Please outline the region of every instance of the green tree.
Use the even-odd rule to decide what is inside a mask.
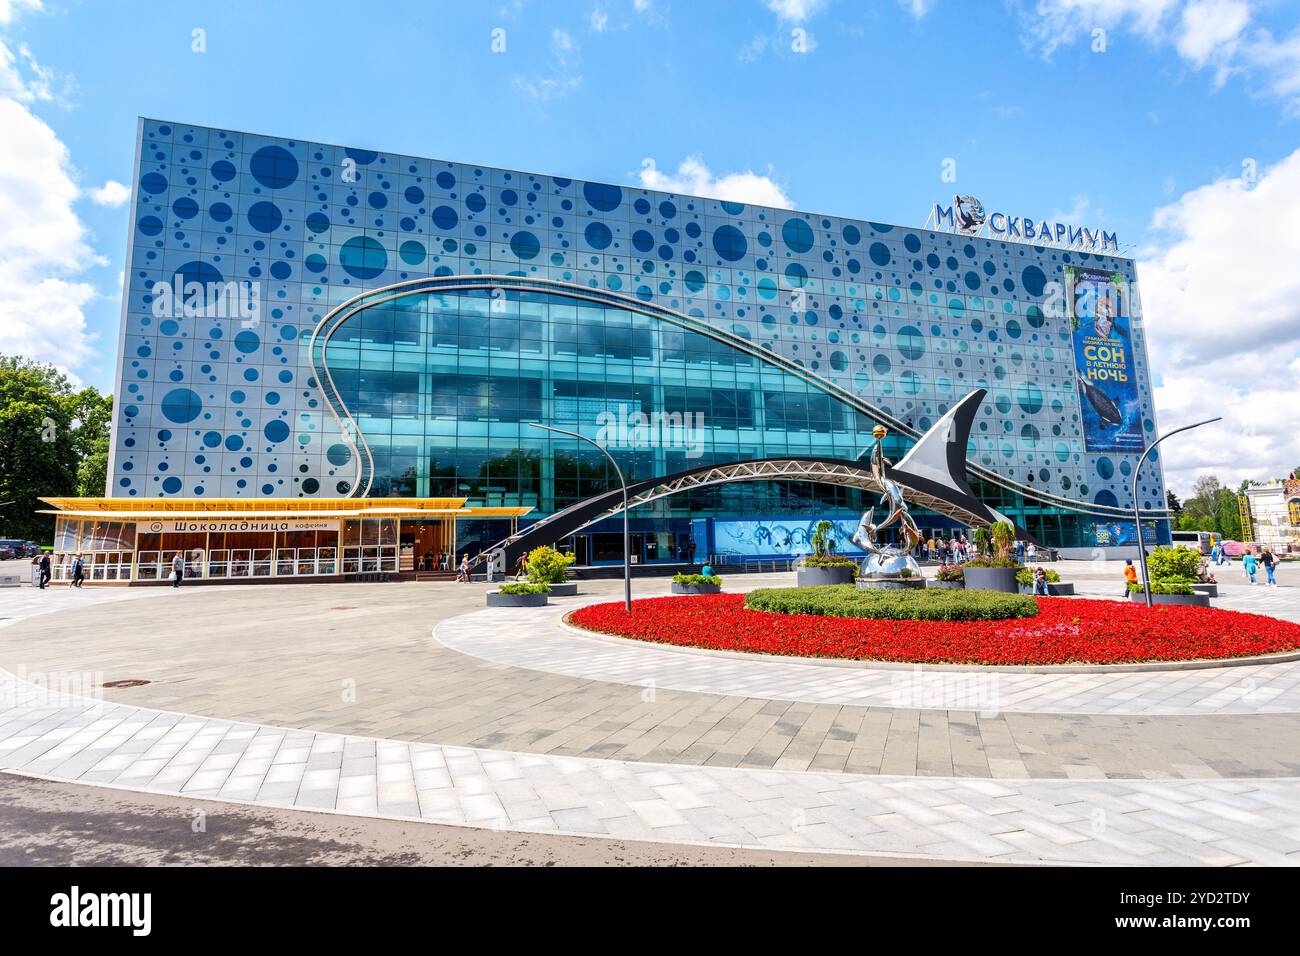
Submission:
[[[1180,518],[1183,510],[1183,506],[1178,497],[1170,490],[1166,493],[1166,504],[1172,518],[1176,520]]]
[[[0,502],[13,502],[0,509],[0,534],[6,537],[29,538],[48,543],[52,535],[53,518],[35,513],[42,506],[37,497],[79,494],[82,460],[86,460],[85,479],[94,496],[103,496],[112,401],[93,388],[75,389],[64,374],[51,365],[33,362],[24,358],[0,355]]]

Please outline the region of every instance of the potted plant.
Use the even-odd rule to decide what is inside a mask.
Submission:
[[[486,602],[488,607],[539,607],[547,605],[548,585],[523,582],[502,584],[499,589],[486,592]]]
[[[961,565],[955,564],[946,564],[940,566],[934,579],[927,582],[927,587],[942,589],[960,589],[965,587],[964,576],[964,571]]]
[[[831,533],[835,528],[831,521],[822,518],[815,526],[810,542],[814,552],[802,558],[796,570],[798,587],[853,583],[858,569],[857,563],[848,557],[835,554],[837,544]]]
[[[972,535],[972,541],[978,554],[983,555],[989,555],[991,548],[991,537],[988,529],[982,526],[975,529]]]
[[[678,594],[716,594],[721,591],[722,581],[721,577],[716,575],[688,574],[675,574],[672,580],[672,592]]]
[[[1180,547],[1157,546],[1147,558],[1147,570],[1153,604],[1210,606],[1210,595],[1198,592],[1194,586],[1200,583],[1201,559],[1199,552]],[[1129,596],[1132,601],[1145,602],[1145,591],[1140,582],[1129,586]]]
[[[567,569],[575,561],[575,555],[571,553],[562,553],[548,546],[541,546],[529,552],[525,564],[525,572],[530,584],[548,586],[550,594],[558,596],[571,596],[577,594],[577,582],[567,583]]]

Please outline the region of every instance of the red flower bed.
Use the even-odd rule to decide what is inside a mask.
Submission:
[[[620,603],[592,605],[573,612],[570,618],[575,625],[607,634],[683,646],[795,656],[841,658],[902,662],[1024,665],[1141,662],[1249,656],[1300,648],[1300,625],[1260,615],[1191,606],[1145,607],[1127,602],[1062,598],[1037,598],[1041,610],[1037,617],[1000,621],[954,622],[863,619],[769,613],[745,609],[743,594],[654,598],[635,601],[630,616]]]

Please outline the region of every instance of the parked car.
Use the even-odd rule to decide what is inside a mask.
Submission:
[[[33,556],[40,552],[40,547],[33,542],[17,539],[0,539],[0,559],[20,558]]]

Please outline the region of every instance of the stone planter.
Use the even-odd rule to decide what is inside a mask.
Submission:
[[[927,581],[925,587],[933,589],[962,589],[966,586],[963,581],[942,581],[935,579],[931,579]]]
[[[1049,596],[1061,596],[1074,595],[1075,592],[1073,583],[1059,582],[1054,584],[1049,582],[1047,586]],[[1019,585],[1021,594],[1029,595],[1033,595],[1033,585]]]
[[[1208,595],[1199,593],[1187,594],[1159,594],[1153,593],[1151,596],[1153,605],[1169,605],[1210,607],[1210,599]],[[1130,591],[1129,600],[1139,603],[1145,603],[1145,597],[1142,591],[1136,592]]]
[[[499,591],[488,591],[486,595],[486,607],[539,607],[546,606],[548,597],[547,593],[529,594],[504,594]]]
[[[1195,593],[1204,595],[1213,598],[1218,596],[1218,584],[1193,584],[1191,587]]]
[[[1015,594],[1019,592],[1019,585],[1016,579],[1017,569],[1011,568],[983,568],[966,566],[964,571],[966,589],[983,589]]]
[[[926,585],[925,578],[858,578],[855,585],[860,589],[869,590],[895,590],[924,589]]]
[[[856,566],[841,566],[843,567],[809,568],[800,567],[796,569],[798,587],[850,584],[854,582],[857,570]]]
[[[677,594],[717,594],[721,592],[721,585],[716,585],[704,583],[696,585],[685,585],[674,582],[672,585],[672,593]]]
[[[562,583],[551,583],[548,585],[550,589],[550,596],[576,596],[578,593],[578,586],[577,582],[564,582]]]

